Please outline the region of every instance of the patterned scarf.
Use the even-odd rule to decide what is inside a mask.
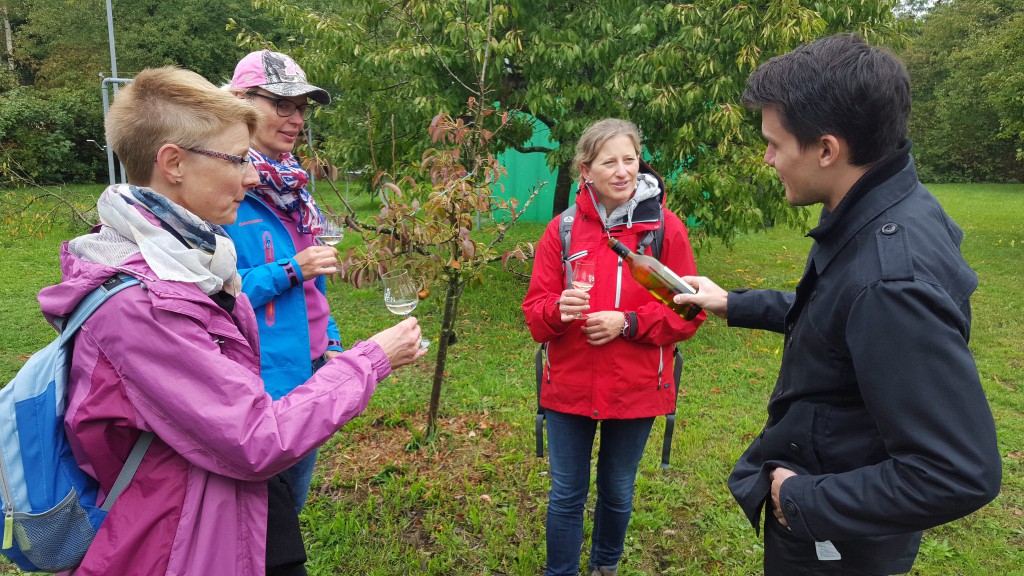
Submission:
[[[260,185],[252,189],[254,193],[267,202],[291,215],[297,211],[299,216],[297,228],[299,232],[316,236],[324,230],[324,219],[316,203],[311,195],[305,188],[308,181],[308,176],[294,156],[288,153],[282,154],[277,161],[253,149],[249,149],[249,156],[260,177]]]
[[[117,267],[128,256],[139,251],[159,279],[193,283],[209,296],[224,291],[236,297],[241,291],[241,279],[237,272],[237,259],[234,245],[224,230],[219,226],[205,221],[151,189],[124,184],[107,187],[97,202],[98,215],[104,227],[99,234],[89,234],[72,240],[69,247],[72,252],[89,260]]]

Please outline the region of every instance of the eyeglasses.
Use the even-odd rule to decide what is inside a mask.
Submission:
[[[227,153],[219,152],[196,148],[186,147],[181,147],[185,150],[198,154],[220,159],[239,165],[240,170],[244,175],[250,161],[248,156],[245,157]]]
[[[276,112],[278,116],[286,118],[291,117],[297,110],[304,119],[310,108],[314,107],[310,104],[297,105],[294,101],[283,98],[273,98],[259,93],[249,92],[246,96],[252,96],[259,97],[274,103],[276,107]]]

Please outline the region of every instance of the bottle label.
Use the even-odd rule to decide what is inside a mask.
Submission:
[[[676,283],[681,286],[685,289],[685,293],[692,294],[696,294],[696,290],[686,282],[682,280],[682,278],[675,274],[672,270],[667,267],[662,267],[663,274],[667,276],[669,280]]]

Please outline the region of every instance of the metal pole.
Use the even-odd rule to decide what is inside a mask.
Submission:
[[[108,31],[108,37],[111,65],[111,76],[117,79],[118,73],[116,59],[116,55],[113,22],[111,0],[106,0],[106,7]],[[117,88],[115,84],[114,88],[114,92],[116,95]]]
[[[113,150],[108,141],[105,147],[108,169],[109,183],[112,187],[116,182]],[[107,90],[107,79],[103,79],[101,83],[101,88],[104,120],[106,118],[109,107],[109,100]]]
[[[106,118],[110,105],[107,86],[111,85],[116,93],[117,84],[127,83],[131,82],[131,79],[112,78],[104,78],[101,82],[101,88],[104,118]],[[105,147],[107,157],[109,180],[111,186],[117,183],[115,174],[114,157],[114,152],[108,141]],[[126,178],[123,164],[120,164],[121,181],[126,183]]]

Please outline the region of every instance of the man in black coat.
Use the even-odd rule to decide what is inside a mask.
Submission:
[[[784,352],[765,427],[736,464],[729,487],[756,530],[765,504],[765,575],[889,575],[911,570],[923,530],[965,516],[995,499],[1001,483],[1001,462],[992,415],[968,344],[971,322],[970,297],[977,286],[977,276],[960,255],[962,232],[918,179],[906,136],[911,92],[906,70],[894,56],[849,34],[826,37],[766,62],[750,76],[743,102],[761,110],[766,162],[777,170],[791,205],[824,205],[818,225],[808,233],[815,240],[796,291],[742,290],[727,292],[706,278],[685,278],[698,287],[697,295],[675,297],[677,303],[694,303],[727,320],[730,326],[772,330],[784,335]]]

